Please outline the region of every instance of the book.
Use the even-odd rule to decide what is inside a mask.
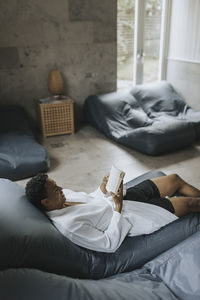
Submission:
[[[63,95],[53,96],[54,95],[44,98],[40,98],[39,101],[41,103],[55,103],[59,101],[64,101],[69,100],[69,97]]]
[[[108,181],[106,185],[106,189],[109,193],[112,192],[115,194],[117,194],[121,183],[125,175],[125,172],[124,172],[113,165],[110,172]]]
[[[42,103],[47,103],[52,101],[53,100],[49,97],[45,98],[43,98],[39,99],[39,102]]]

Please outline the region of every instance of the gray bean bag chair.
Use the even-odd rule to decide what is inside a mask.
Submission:
[[[84,107],[85,113],[88,120],[93,126],[115,141],[138,151],[150,155],[157,155],[185,148],[200,139],[200,112],[196,111],[189,107],[173,88],[171,84],[165,81],[162,81],[158,83],[145,85],[138,85],[124,92],[117,92],[101,95],[96,95],[90,96],[86,99]]]
[[[49,160],[48,155],[44,147],[37,142],[29,125],[25,111],[21,107],[15,106],[1,106],[0,109],[0,178],[7,178],[13,180],[19,180],[25,178],[30,177],[36,174],[41,171],[47,171],[49,166]]]
[[[199,214],[190,214],[166,226],[153,234],[127,238],[116,252],[112,254],[94,252],[75,245],[61,235],[51,223],[49,219],[28,202],[24,193],[24,188],[6,179],[0,179],[0,226],[1,230],[0,241],[0,298],[4,300],[41,300],[45,299],[52,300],[94,300],[139,300],[167,300],[195,300],[200,299],[199,279],[200,275],[200,258],[199,254],[200,232],[200,221]],[[125,187],[130,187],[146,179],[164,175],[162,172],[151,171],[127,183]]]
[[[67,277],[40,271],[35,269],[9,269],[0,271],[0,282],[1,288],[0,292],[2,300],[42,300],[46,299],[51,300],[107,300],[173,300],[200,300],[200,287],[199,283],[200,273],[200,257],[199,252],[200,232],[198,232],[162,254],[146,264],[142,268],[126,273],[119,274],[105,279],[95,280],[88,280],[74,279]]]
[[[108,277],[118,273],[128,272],[140,267],[158,255],[182,241],[197,231],[200,223],[199,214],[190,214],[173,222],[157,231],[149,235],[144,235],[133,237],[127,237],[118,250],[114,253],[105,253],[92,251],[78,246],[74,244],[65,237],[56,229],[48,218],[28,201],[23,187],[7,179],[0,179],[0,226],[1,230],[0,239],[0,270],[11,268],[33,268],[47,272],[79,278],[90,279],[98,279]],[[163,175],[163,173],[154,171],[143,175],[128,183],[126,186],[132,186],[142,181],[147,178],[151,178]]]

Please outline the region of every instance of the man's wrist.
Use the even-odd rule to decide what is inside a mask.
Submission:
[[[105,195],[107,193],[106,189],[103,183],[100,185],[101,192],[102,191]]]
[[[122,205],[120,204],[118,205],[116,205],[115,210],[117,212],[121,213],[122,209]]]

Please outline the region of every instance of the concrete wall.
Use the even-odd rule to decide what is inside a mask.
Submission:
[[[55,68],[60,70],[64,78],[65,86],[65,93],[71,96],[76,101],[75,120],[83,120],[82,107],[84,100],[89,94],[109,92],[115,90],[116,86],[117,50],[116,40],[117,0],[48,0],[44,1],[38,0],[9,0],[0,2],[0,104],[19,104],[25,107],[31,117],[36,120],[35,107],[33,99],[39,97],[48,95],[47,80],[49,71]]]
[[[188,104],[195,108],[200,110],[200,40],[200,0],[173,0],[172,5],[171,26],[170,30],[169,53],[167,69],[167,80],[171,82],[178,92],[180,92]]]

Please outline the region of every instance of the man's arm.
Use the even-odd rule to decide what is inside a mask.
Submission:
[[[78,245],[95,251],[106,252],[115,252],[119,247],[127,235],[132,225],[130,224],[128,220],[121,215],[122,206],[123,202],[123,195],[122,197],[123,189],[121,184],[119,191],[117,195],[113,195],[113,200],[115,203],[115,210],[114,210],[109,224],[106,230],[103,231],[86,220],[79,217],[72,222],[63,222],[59,222],[59,219],[54,222],[59,231],[73,242]]]
[[[111,193],[113,201],[115,202],[115,211],[116,211],[120,213],[121,213],[123,205],[123,179],[120,185],[119,190],[117,194]]]
[[[106,186],[109,176],[109,174],[108,174],[105,176],[104,177],[101,184],[100,185],[95,191],[89,194],[91,196],[95,198],[103,198],[108,195],[106,188]]]
[[[115,206],[115,211],[121,213],[121,212],[123,205],[123,199],[124,195],[123,188],[123,179],[122,181],[117,194],[111,193],[110,194],[111,195],[116,207]],[[101,197],[105,195],[109,195],[106,189],[106,185],[108,181],[109,177],[109,174],[107,174],[103,179],[101,184],[95,192],[89,194],[94,197]],[[125,189],[125,193],[126,195],[126,191]]]
[[[106,231],[101,231],[98,229],[93,227],[88,224],[81,224],[81,228],[77,228],[78,230],[73,231],[72,240],[73,242],[79,245],[93,250],[105,252],[115,252],[119,247],[128,233],[130,229],[131,225],[121,214],[122,209],[123,205],[123,180],[118,191],[116,195],[112,193],[112,198],[115,203],[115,209],[110,223]]]
[[[78,245],[88,249],[94,250],[95,251],[112,253],[116,251],[120,246],[123,241],[128,234],[131,227],[131,225],[126,218],[124,218],[121,214],[116,211],[114,211],[108,228],[104,231],[99,230],[98,228],[94,227],[89,223],[82,223],[82,222],[74,224],[71,232],[69,237],[71,241]],[[69,231],[69,226],[68,229]]]
[[[109,178],[109,174],[108,174],[105,176],[104,177],[100,186],[101,191],[105,194],[107,194],[106,186]]]

